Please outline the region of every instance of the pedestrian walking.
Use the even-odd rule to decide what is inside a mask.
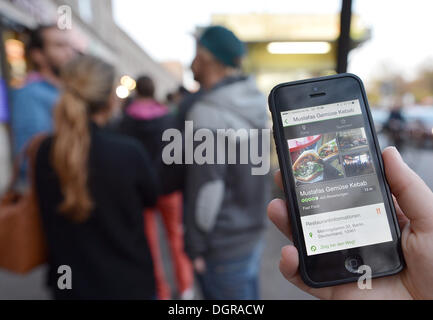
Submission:
[[[158,169],[159,177],[163,186],[163,193],[158,200],[155,207],[147,209],[144,215],[146,222],[146,233],[150,246],[155,267],[155,274],[157,282],[158,298],[163,299],[171,299],[171,290],[165,276],[159,240],[156,216],[160,212],[171,253],[179,298],[190,299],[193,295],[193,272],[191,263],[184,250],[183,227],[182,219],[183,213],[183,195],[171,178],[172,174],[169,167],[164,165],[162,159],[163,142],[162,137],[163,132],[173,124],[174,117],[170,115],[168,107],[157,102],[155,98],[155,84],[149,76],[140,76],[136,82],[136,98],[127,108],[119,128],[120,132],[127,134],[138,139],[150,154],[156,169]]]
[[[55,110],[55,132],[41,144],[37,157],[36,166],[36,188],[48,250],[48,284],[55,299],[155,299],[156,295],[152,258],[143,228],[144,222],[142,213],[145,208],[155,206],[159,192],[159,183],[149,156],[138,141],[106,131],[103,127],[108,121],[116,108],[117,102],[114,91],[115,71],[112,66],[94,57],[83,55],[67,65],[62,74],[64,89]],[[67,267],[72,273],[71,287],[65,289],[58,286],[58,269]]]
[[[68,32],[59,29],[53,25],[40,26],[31,32],[27,46],[27,52],[31,67],[25,85],[21,88],[13,91],[11,97],[11,124],[14,146],[13,150],[16,155],[23,151],[24,147],[36,134],[44,132],[51,132],[53,128],[53,110],[58,99],[61,85],[60,73],[60,69],[74,57],[75,53],[71,45]],[[23,188],[27,185],[26,181],[25,166],[22,168],[20,184]]]
[[[268,175],[251,175],[251,161],[246,164],[218,164],[216,160],[213,164],[194,164],[187,166],[185,178],[185,193],[186,249],[192,261],[205,299],[259,299],[258,277],[263,241],[263,232],[265,227],[266,205],[270,190]],[[192,121],[195,132],[202,129],[207,129],[213,133],[216,142],[218,129],[266,129],[266,99],[259,91],[253,79],[241,73],[241,60],[245,53],[244,44],[229,30],[220,26],[212,26],[205,29],[202,35],[198,38],[196,56],[192,64],[192,69],[195,79],[201,86],[200,92],[189,98],[190,106],[184,104],[186,112],[186,120]],[[228,154],[228,144],[216,144],[214,157]],[[239,139],[235,144],[238,151]]]

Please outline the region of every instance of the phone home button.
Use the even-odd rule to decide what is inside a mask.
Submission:
[[[358,269],[363,263],[362,258],[356,255],[354,256],[350,256],[346,258],[345,263],[345,267],[349,272],[354,273],[359,273],[358,270]]]

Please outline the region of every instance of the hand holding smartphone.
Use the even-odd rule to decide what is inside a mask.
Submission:
[[[385,178],[382,160],[365,92],[361,80],[354,75],[343,74],[333,76],[281,84],[273,89],[269,97],[269,102],[274,124],[274,136],[277,148],[285,194],[288,201],[294,242],[298,249],[300,261],[300,273],[305,283],[312,287],[322,287],[357,281],[360,275],[359,267],[366,265],[371,269],[373,278],[395,274],[402,270],[404,264],[400,246],[400,232],[390,192]]]

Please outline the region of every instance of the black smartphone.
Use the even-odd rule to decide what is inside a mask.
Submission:
[[[368,270],[372,278],[396,274],[403,269],[404,263],[400,241],[401,235],[390,191],[385,176],[381,153],[362,81],[352,73],[329,76],[285,83],[275,86],[269,96],[269,105],[273,120],[273,129],[287,204],[289,210],[294,242],[299,252],[301,276],[306,284],[312,287],[322,287],[357,281]]]

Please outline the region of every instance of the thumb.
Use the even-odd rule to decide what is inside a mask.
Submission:
[[[391,191],[394,195],[400,207],[404,213],[410,220],[411,226],[414,231],[429,232],[433,230],[433,193],[420,177],[404,162],[400,154],[395,147],[388,147],[383,152],[383,157],[386,175]]]

